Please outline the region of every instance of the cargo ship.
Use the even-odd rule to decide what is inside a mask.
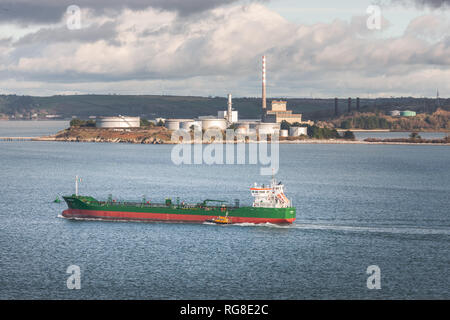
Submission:
[[[100,201],[92,197],[78,195],[78,185],[76,185],[76,194],[63,197],[69,208],[63,211],[62,216],[66,218],[81,219],[121,220],[140,221],[187,222],[203,223],[209,221],[221,221],[226,215],[227,224],[244,223],[255,223],[292,224],[296,218],[296,210],[284,193],[284,185],[273,178],[269,186],[255,184],[250,190],[253,200],[252,206],[240,206],[237,199],[233,205],[229,205],[225,201],[208,199],[196,204],[188,204],[177,200],[174,204],[171,199],[166,199],[164,203],[153,203],[144,199],[140,201],[123,201],[113,200],[111,195],[106,201]]]

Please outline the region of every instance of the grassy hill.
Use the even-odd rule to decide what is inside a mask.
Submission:
[[[85,118],[92,116],[110,116],[120,114],[134,116],[139,116],[150,119],[157,117],[193,118],[202,115],[217,115],[218,110],[226,110],[228,100],[224,97],[165,96],[149,95],[72,95],[41,97],[10,95],[0,95],[0,114],[12,115],[17,114],[23,114],[29,116],[34,113],[43,114],[57,114],[67,118],[74,116]],[[384,112],[395,109],[431,113],[437,110],[436,99],[412,98],[395,98],[361,99],[360,103],[362,112],[374,112],[379,111]],[[288,99],[288,109],[292,109],[296,113],[303,113],[304,119],[319,120],[326,120],[334,118],[334,99]],[[234,109],[239,111],[239,118],[260,118],[261,98],[234,98],[233,103]],[[339,99],[339,110],[341,115],[347,113],[347,99]],[[450,99],[440,99],[440,106],[445,110],[450,110]],[[352,99],[352,110],[356,108],[356,98]],[[284,99],[279,97],[274,99]]]

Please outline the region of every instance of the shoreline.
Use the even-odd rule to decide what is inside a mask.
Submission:
[[[366,145],[439,145],[450,146],[450,143],[446,143],[404,142],[386,142],[382,141],[372,142],[360,140],[345,140],[325,139],[321,140],[317,139],[305,139],[303,140],[282,140],[277,143],[282,144],[332,144],[336,145],[341,144]],[[97,141],[89,139],[78,140],[70,139],[58,139],[52,136],[44,136],[42,137],[37,137],[26,140],[27,141],[40,141],[69,142],[92,143],[116,143],[139,144],[149,144],[149,143],[136,142],[124,141]],[[201,143],[205,145],[214,144],[240,144],[235,141],[224,141],[219,142],[205,142]],[[177,143],[169,141],[163,141],[159,143],[150,143],[150,144],[171,145],[176,145],[184,143]],[[245,142],[242,144],[246,144],[255,143],[257,144],[265,142],[254,141],[249,142]],[[195,142],[191,142],[187,144],[195,145],[200,144]],[[21,141],[19,140],[11,140],[14,141]],[[272,142],[268,142],[269,145]]]
[[[356,132],[366,132],[371,133],[371,132],[375,133],[380,132],[390,132],[409,133],[414,132],[423,133],[430,132],[449,133],[450,135],[450,131],[445,129],[421,129],[401,130],[381,129],[344,129],[336,128],[336,131],[341,132],[349,131]]]
[[[225,136],[219,141],[205,141],[200,142],[193,137],[188,141],[172,141],[172,132],[164,127],[154,126],[147,128],[139,128],[125,129],[121,128],[109,129],[90,127],[70,127],[50,135],[30,137],[0,137],[0,141],[50,141],[73,142],[112,143],[153,144],[168,144],[172,145],[181,144],[229,144],[272,143],[269,141],[255,141],[256,137],[247,137],[246,141],[226,140]],[[363,140],[337,139],[318,139],[303,137],[279,137],[278,144],[347,144],[372,145],[450,145],[449,138],[435,139],[425,139],[393,138],[388,139],[372,138],[367,138]],[[389,130],[364,130],[362,129],[356,132],[389,132]]]

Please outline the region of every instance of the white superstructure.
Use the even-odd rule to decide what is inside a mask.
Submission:
[[[259,186],[255,183],[254,187],[250,188],[252,195],[254,198],[253,207],[276,208],[286,208],[291,206],[291,201],[285,196],[284,191],[284,186],[281,182],[277,183],[274,177],[270,186],[264,186],[266,185]]]

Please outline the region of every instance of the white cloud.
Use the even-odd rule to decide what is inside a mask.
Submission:
[[[28,34],[16,41],[0,40],[0,78],[13,79],[18,91],[27,92],[18,79],[45,87],[46,92],[63,92],[78,91],[92,93],[159,93],[209,95],[223,95],[229,91],[237,95],[259,96],[260,57],[265,53],[268,57],[269,95],[304,96],[314,92],[322,96],[365,94],[395,94],[419,96],[432,93],[438,86],[443,95],[450,89],[450,47],[449,20],[448,16],[427,14],[411,21],[405,33],[399,37],[384,37],[379,33],[367,30],[364,16],[354,17],[350,22],[338,20],[332,22],[309,25],[293,24],[263,5],[253,4],[220,7],[193,15],[181,17],[175,12],[149,8],[137,11],[125,8],[118,16],[87,14],[83,30],[69,31],[61,22]],[[384,20],[386,27],[390,23]]]

